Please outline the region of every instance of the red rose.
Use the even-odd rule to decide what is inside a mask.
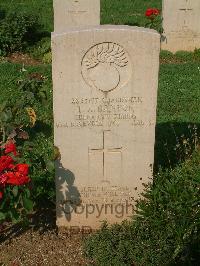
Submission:
[[[24,185],[29,183],[30,182],[30,178],[28,176],[22,175],[19,173],[17,173],[18,177],[20,181],[19,180],[20,184],[20,185]]]
[[[17,154],[17,152],[15,143],[11,140],[5,145],[5,154],[13,153],[15,157]]]
[[[160,11],[158,9],[154,8],[150,8],[146,10],[145,15],[147,17],[151,19],[154,19],[155,17],[155,16],[159,15]]]
[[[7,177],[7,184],[15,185],[19,185],[19,182],[14,172],[8,172],[5,174]]]
[[[17,172],[21,173],[21,174],[26,176],[27,174],[28,176],[29,166],[26,164],[17,164],[15,168]]]
[[[3,192],[0,191],[0,201],[3,197]]]
[[[1,156],[0,159],[0,173],[5,170],[8,169],[13,169],[14,167],[13,163],[14,161],[12,157],[8,156]]]
[[[6,174],[8,178],[7,180],[7,184],[13,185],[17,185],[17,186],[26,184],[30,182],[30,178],[29,177],[24,175],[19,172],[10,172],[6,173]]]

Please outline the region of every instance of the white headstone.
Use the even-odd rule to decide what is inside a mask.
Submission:
[[[54,0],[54,32],[65,32],[67,28],[77,26],[82,26],[99,25],[100,23],[100,0]]]
[[[119,222],[133,215],[134,200],[136,200],[144,189],[143,184],[151,181],[154,156],[154,149],[156,112],[160,41],[160,36],[155,30],[125,26],[100,26],[98,27],[88,27],[81,30],[77,29],[66,31],[66,33],[52,35],[53,68],[54,108],[55,144],[60,150],[61,158],[56,165],[57,203],[57,226],[70,226],[98,228],[104,219],[111,223]]]
[[[196,48],[200,48],[200,0],[163,0],[163,24],[164,34],[163,34],[166,38],[162,44],[162,49],[168,50],[174,52],[181,50],[185,50],[192,51]]]

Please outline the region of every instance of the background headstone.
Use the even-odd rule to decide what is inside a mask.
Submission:
[[[163,34],[166,38],[162,44],[162,49],[168,50],[174,52],[181,50],[185,50],[192,51],[196,48],[200,48],[200,0],[163,0],[163,24],[164,32]]]
[[[97,27],[90,27],[80,30],[74,30],[61,34],[52,34],[53,70],[54,104],[55,144],[59,149],[61,156],[56,165],[57,205],[57,226],[70,226],[99,228],[101,221],[106,220],[111,223],[120,222],[133,214],[134,201],[144,189],[143,184],[151,181],[154,156],[154,149],[156,114],[157,92],[160,43],[160,36],[155,30],[125,26],[101,26]]]
[[[62,32],[66,31],[67,28],[77,26],[99,25],[100,23],[100,0],[54,0],[54,32]]]

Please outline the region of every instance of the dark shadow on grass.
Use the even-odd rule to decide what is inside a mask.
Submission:
[[[182,162],[192,154],[198,144],[198,139],[200,136],[200,124],[188,123],[179,123],[174,122],[170,123],[163,123],[157,124],[156,129],[155,155],[154,172],[158,171],[159,167],[166,168],[171,168],[175,167],[178,163]]]

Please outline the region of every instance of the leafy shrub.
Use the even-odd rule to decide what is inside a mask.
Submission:
[[[31,192],[23,187],[18,188],[14,187],[6,186],[4,191],[5,197],[4,196],[5,201],[0,201],[0,220],[9,219],[9,218],[15,221],[23,216],[25,219],[26,209],[29,210],[31,206],[30,195],[36,207],[43,204],[43,207],[48,204],[49,200],[54,201],[55,196],[53,151],[52,138],[48,139],[45,131],[48,131],[48,134],[52,136],[52,131],[50,127],[46,128],[45,123],[38,121],[38,105],[45,105],[47,107],[47,89],[46,77],[45,77],[39,73],[32,73],[22,72],[18,80],[14,82],[20,93],[21,97],[14,99],[11,96],[11,100],[0,105],[0,142],[4,143],[6,139],[15,139],[19,145],[18,146],[20,157],[15,158],[15,161],[20,163],[23,162],[30,166],[30,173],[32,181],[32,187]],[[13,203],[8,206],[7,198],[11,198],[13,200],[8,202]],[[25,209],[23,207],[22,203],[24,203]]]
[[[9,53],[15,52],[16,51],[20,51],[24,49],[28,42],[31,42],[38,25],[37,24],[37,19],[31,15],[25,14],[13,13],[9,13],[4,19],[0,20],[0,55],[6,55]]]
[[[35,46],[30,48],[30,52],[33,57],[37,59],[43,59],[44,56],[48,55],[51,51],[51,43],[50,38],[46,37],[44,38],[42,38]]]
[[[160,55],[161,60],[162,58],[167,59],[172,59],[173,57],[173,53],[167,50],[161,50]]]
[[[120,225],[109,226],[104,224],[101,230],[87,239],[85,243],[85,252],[86,256],[94,260],[99,265],[113,265],[118,266],[127,265],[142,265],[151,266],[172,265],[176,264],[181,265],[199,265],[200,249],[200,177],[200,152],[195,152],[192,159],[187,161],[173,170],[169,171],[161,172],[155,177],[154,184],[150,185],[144,194],[144,199],[139,201],[137,205],[138,211],[132,222],[125,222]]]
[[[177,51],[175,54],[176,58],[177,58],[183,61],[185,60],[186,61],[192,61],[193,59],[193,52],[185,51]]]
[[[52,60],[52,54],[53,53],[49,52],[45,54],[44,53],[43,59],[43,63],[47,64],[51,64]]]

